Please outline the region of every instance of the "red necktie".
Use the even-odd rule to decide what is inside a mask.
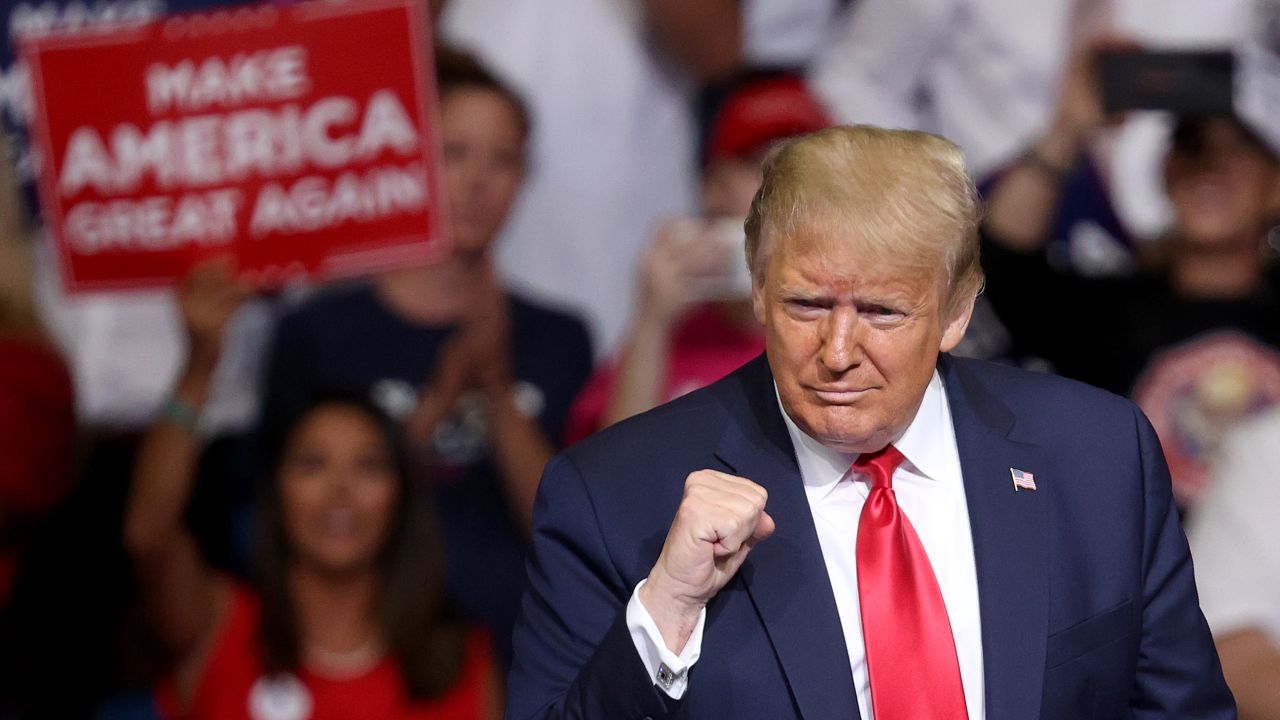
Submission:
[[[860,455],[852,467],[870,478],[872,486],[861,513],[856,546],[858,592],[875,720],[966,720],[967,713],[956,650],[945,605],[927,555],[907,517],[901,512],[892,485],[892,474],[905,457],[892,444],[879,452]]]

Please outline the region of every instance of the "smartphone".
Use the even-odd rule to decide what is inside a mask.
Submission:
[[[722,273],[702,279],[698,291],[699,297],[706,301],[728,301],[749,299],[751,295],[752,279],[744,257],[745,233],[743,227],[745,218],[720,218],[704,222],[702,226],[705,238],[720,245],[724,253],[725,265]]]
[[[1181,114],[1223,114],[1234,112],[1235,57],[1232,52],[1223,50],[1173,51],[1126,51],[1105,51],[1099,55],[1099,69],[1104,108],[1109,113],[1131,110],[1163,110]]]

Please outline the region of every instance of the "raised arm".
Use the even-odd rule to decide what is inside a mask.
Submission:
[[[1028,252],[1043,249],[1061,198],[1063,183],[1074,169],[1097,131],[1111,120],[1104,111],[1098,74],[1098,57],[1103,50],[1133,46],[1124,40],[1106,39],[1089,46],[1078,54],[1064,73],[1055,111],[1046,130],[1021,158],[998,178],[988,193],[986,228],[989,237],[1010,250]]]
[[[683,218],[668,221],[661,227],[646,253],[639,275],[639,298],[636,311],[624,342],[616,379],[601,426],[607,426],[655,407],[667,399],[664,395],[673,336],[682,317],[697,301],[697,284],[700,276],[713,276],[731,259],[725,257],[722,245],[709,238],[700,221]]]
[[[693,3],[686,0],[644,0],[648,26],[663,47],[678,60],[697,78],[703,82],[719,80],[732,75],[742,64],[743,51],[741,10],[739,0],[699,0]]]
[[[211,378],[220,356],[224,331],[232,314],[251,294],[247,284],[233,279],[228,262],[216,261],[196,268],[179,288],[179,300],[190,343],[187,361],[163,417],[152,426],[138,451],[124,523],[125,545],[138,567],[145,600],[164,644],[181,659],[180,668],[188,665],[211,632],[225,589],[201,556],[193,536],[182,522],[190,500],[201,442],[195,427],[199,409],[207,400]]]
[[[507,688],[506,720],[600,720],[630,717],[669,718],[671,708],[646,671],[627,629],[625,610],[632,587],[613,564],[581,473],[563,454],[548,463],[539,491],[528,567],[529,581],[521,606],[521,615],[513,636],[514,658]]]
[[[753,547],[773,534],[774,520],[764,511],[768,493],[750,480],[711,470],[691,472],[661,550],[643,585],[632,592],[639,579],[625,576],[614,563],[606,543],[606,533],[589,490],[590,482],[567,456],[559,454],[547,466],[538,496],[532,546],[528,564],[529,580],[513,639],[515,657],[508,684],[507,720],[609,720],[622,717],[666,718],[678,715],[683,689],[673,696],[656,685],[656,656],[688,661],[679,673],[688,681],[687,670],[698,658],[685,652],[686,645],[700,647],[708,603],[733,578]]]

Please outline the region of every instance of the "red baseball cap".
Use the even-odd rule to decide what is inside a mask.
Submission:
[[[712,123],[708,136],[704,161],[708,163],[725,157],[749,157],[775,141],[828,127],[831,123],[824,109],[809,91],[802,78],[794,75],[783,75],[752,82],[730,93],[721,104]]]

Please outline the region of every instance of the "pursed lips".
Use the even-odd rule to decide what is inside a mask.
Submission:
[[[855,403],[875,388],[869,387],[810,387],[809,390],[822,401],[828,404],[842,405]]]

